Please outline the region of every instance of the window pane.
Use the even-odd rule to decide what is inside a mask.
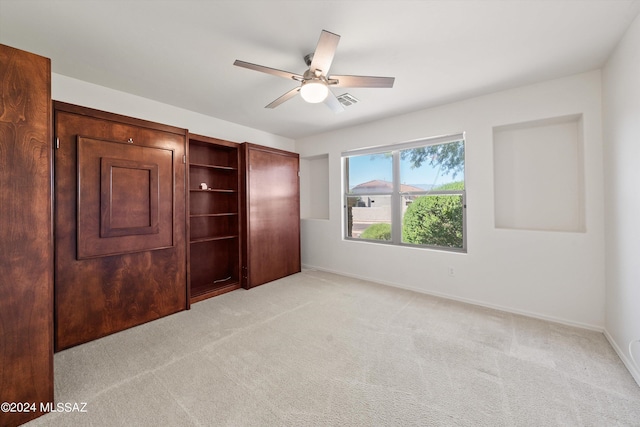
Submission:
[[[464,141],[461,134],[450,137],[441,137],[386,146],[358,150],[343,157],[345,190],[345,237],[373,242],[380,242],[456,250],[466,250],[464,231],[465,210],[463,201],[465,192],[464,160]]]
[[[400,172],[401,192],[418,191],[464,190],[464,141],[455,142],[408,149],[400,151]]]
[[[391,240],[391,196],[361,195],[363,196],[347,196],[347,236],[354,238],[389,241]]]
[[[347,181],[347,191],[351,194],[363,194],[390,193],[393,189],[392,179],[393,175],[392,170],[392,157],[390,153],[385,153],[370,155],[353,156],[346,159]]]
[[[412,201],[403,199],[402,243],[458,248],[463,248],[463,204],[462,195],[456,194],[454,195],[426,195],[417,197]]]

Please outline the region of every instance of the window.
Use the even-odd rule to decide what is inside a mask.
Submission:
[[[464,136],[460,134],[450,136],[433,138],[388,146],[342,152],[344,171],[344,194],[345,238],[382,243],[436,248],[459,251],[466,251],[465,223],[466,211],[464,174]]]

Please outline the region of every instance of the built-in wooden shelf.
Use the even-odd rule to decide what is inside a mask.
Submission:
[[[237,144],[212,138],[190,135],[189,140],[189,237],[188,265],[189,269],[189,288],[190,302],[193,303],[240,288],[240,259],[241,254],[240,231],[240,204],[239,148]],[[204,182],[209,188],[205,189],[197,188]]]
[[[237,238],[240,237],[237,235],[223,235],[225,236],[220,236],[210,237],[200,238],[191,240],[191,243],[199,243],[211,241],[222,240]]]
[[[223,171],[236,171],[239,169],[236,167],[224,166],[218,165],[204,164],[194,163],[190,163],[189,167],[200,168],[204,168],[215,169]]]
[[[219,295],[238,289],[242,286],[239,281],[230,279],[223,282],[215,283],[217,282],[202,284],[204,285],[192,287],[191,292],[191,303],[193,303]]]
[[[237,191],[232,189],[190,189],[191,192],[213,193],[237,193]]]
[[[203,214],[193,214],[189,216],[193,218],[204,217],[217,217],[232,216],[236,216],[239,214],[235,212],[225,212],[223,213]]]

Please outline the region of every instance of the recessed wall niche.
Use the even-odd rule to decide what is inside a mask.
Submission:
[[[566,116],[496,127],[493,130],[495,228],[534,230],[580,232],[585,232],[584,209],[584,183],[582,114]]]
[[[305,219],[329,219],[329,166],[328,153],[316,156],[308,157],[300,159],[301,211],[301,217]]]

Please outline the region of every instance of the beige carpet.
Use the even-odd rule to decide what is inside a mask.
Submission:
[[[318,271],[310,270],[248,291],[240,290],[195,304],[190,310],[59,353],[55,357],[55,395],[58,403],[86,403],[85,412],[51,413],[31,422],[28,426],[472,426],[640,426],[640,390],[602,334],[423,295]]]

